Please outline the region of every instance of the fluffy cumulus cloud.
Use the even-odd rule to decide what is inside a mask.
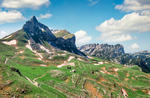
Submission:
[[[148,11],[142,11],[141,13],[137,12],[133,12],[124,16],[122,19],[118,20],[117,20],[113,18],[110,19],[103,22],[103,23],[96,27],[97,30],[101,32],[101,36],[100,39],[107,42],[119,42],[123,41],[132,40],[134,37],[131,36],[131,33],[139,33],[150,32],[150,12]]]
[[[140,46],[136,43],[132,44],[130,47],[132,48],[130,49],[136,50],[140,48]]]
[[[4,31],[0,31],[0,38],[2,38],[8,35],[8,33]]]
[[[52,14],[48,13],[44,14],[42,14],[37,18],[40,19],[44,19],[52,17]]]
[[[0,24],[12,22],[14,22],[25,19],[22,14],[18,11],[14,10],[10,11],[0,11]]]
[[[118,5],[117,4],[116,9],[119,9],[125,11],[137,11],[146,10],[150,10],[150,0],[124,0],[124,3],[120,5]]]
[[[81,31],[77,31],[75,34],[76,38],[76,43],[79,47],[80,46],[84,44],[86,44],[91,41],[92,38],[89,36],[88,35],[86,31],[80,30]]]
[[[36,9],[41,6],[44,5],[49,5],[50,3],[50,1],[48,0],[2,0],[1,6],[7,8],[32,8]]]

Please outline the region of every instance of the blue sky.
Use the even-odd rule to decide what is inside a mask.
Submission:
[[[150,27],[150,3],[146,0],[90,0],[29,0],[31,1],[25,0],[2,0],[0,3],[0,38],[22,28],[22,25],[29,19],[33,16],[38,17],[39,21],[46,25],[52,29],[65,29],[72,33],[76,34],[77,42],[78,46],[85,44],[92,43],[98,43],[103,44],[101,43],[116,44],[123,44],[126,52],[134,52],[144,50],[150,50]]]

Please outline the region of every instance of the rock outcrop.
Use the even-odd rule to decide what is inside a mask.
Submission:
[[[117,58],[118,62],[121,62],[119,63],[123,64],[127,66],[130,66],[137,65],[142,68],[142,71],[147,72],[149,73],[150,71],[150,54],[148,53],[143,52],[139,52],[139,53],[130,54],[126,53],[127,54],[123,55],[119,58]]]
[[[100,57],[104,59],[110,59],[108,60],[113,59],[119,57],[120,57],[120,56],[125,54],[123,46],[119,44],[115,45],[101,44],[87,44],[89,45],[84,45],[79,48],[79,50],[83,52],[92,56],[95,56]]]
[[[30,19],[32,20],[27,21],[25,25],[24,23],[23,29],[27,34],[29,38],[31,38],[37,43],[42,43],[44,41],[48,41],[48,42],[56,40],[56,38],[49,29],[48,27],[38,22],[35,16],[34,16]]]
[[[78,50],[75,44],[75,37],[74,35],[69,33],[67,37],[63,36],[65,37],[58,37],[54,35],[48,27],[43,24],[39,22],[38,21],[34,15],[31,19],[32,20],[27,21],[25,25],[24,23],[23,29],[27,34],[26,38],[29,39],[31,39],[35,41],[35,43],[42,44],[45,42],[47,42],[51,45],[58,49],[69,51],[69,52],[77,54],[83,56],[85,56],[85,54]]]
[[[88,55],[94,56],[105,59],[117,62],[118,63],[122,64],[126,66],[130,66],[137,65],[145,72],[150,72],[150,52],[146,51],[138,52],[131,54],[125,53],[124,50],[123,46],[119,44],[115,45],[101,44],[87,44],[89,45],[84,45],[79,48],[79,50],[83,52]]]

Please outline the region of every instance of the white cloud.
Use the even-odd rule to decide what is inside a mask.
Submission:
[[[25,19],[22,14],[18,11],[14,10],[10,11],[0,11],[0,24],[12,22],[14,22]]]
[[[112,43],[117,42],[121,42],[131,40],[134,38],[130,35],[128,34],[119,34],[121,35],[117,34],[119,35],[106,36],[102,36],[99,38],[105,42],[111,42]]]
[[[118,5],[114,8],[119,9],[125,11],[139,11],[146,10],[150,10],[150,0],[124,0],[124,3],[120,5]]]
[[[90,6],[97,5],[95,4],[99,3],[100,0],[87,0],[90,2]]]
[[[44,14],[39,14],[41,15],[37,18],[40,19],[44,19],[52,17],[52,14],[48,13]]]
[[[138,44],[136,43],[135,43],[131,45],[131,49],[136,50],[140,48]]]
[[[44,5],[49,5],[50,3],[50,1],[48,0],[2,0],[1,6],[7,8],[32,8],[36,9],[41,6]]]
[[[145,10],[141,12],[141,15],[145,15],[150,16],[150,10]]]
[[[79,47],[80,46],[84,44],[86,44],[91,41],[92,38],[89,36],[88,36],[86,31],[80,30],[79,32],[78,30],[75,34],[76,38],[76,43]]]
[[[129,34],[134,33],[139,33],[150,32],[150,12],[144,12],[144,11],[140,13],[136,12],[131,13],[126,15],[121,19],[120,20],[116,20],[113,18],[112,18],[109,20],[107,20],[95,28],[97,29],[97,30],[101,32],[101,37],[99,38],[105,42],[117,42],[131,40],[134,38]]]
[[[8,33],[4,31],[0,31],[0,39],[8,35],[10,33]]]

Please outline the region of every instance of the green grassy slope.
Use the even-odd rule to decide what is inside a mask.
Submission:
[[[72,98],[85,97],[90,98],[96,96],[99,98],[103,97],[104,98],[110,98],[110,97],[114,98],[118,97],[123,98],[121,91],[123,88],[127,93],[129,98],[149,98],[148,92],[150,91],[150,74],[143,73],[138,66],[128,67],[123,67],[122,65],[116,64],[112,62],[106,61],[98,58],[86,59],[80,58],[83,60],[79,60],[77,56],[69,62],[75,63],[75,66],[64,66],[58,69],[55,64],[49,64],[50,62],[54,61],[59,64],[68,59],[69,56],[74,56],[76,55],[69,54],[62,56],[56,56],[52,58],[52,61],[51,60],[47,62],[43,61],[37,59],[37,55],[36,55],[30,50],[23,47],[26,42],[21,42],[18,49],[16,49],[12,46],[5,45],[0,42],[0,97],[5,98],[13,97],[38,98],[36,97],[45,98],[67,98],[74,97]],[[44,67],[40,66],[40,64],[45,64],[50,66]],[[99,62],[105,62],[104,64],[94,65]],[[23,53],[19,53],[19,51],[24,51]],[[17,71],[12,70],[16,69]],[[37,82],[37,86],[35,85]],[[26,79],[29,78],[30,80]],[[6,61],[7,58],[7,63]]]
[[[61,37],[65,39],[72,38],[74,35],[65,30],[61,30],[58,32],[53,34],[58,38],[59,37]]]

